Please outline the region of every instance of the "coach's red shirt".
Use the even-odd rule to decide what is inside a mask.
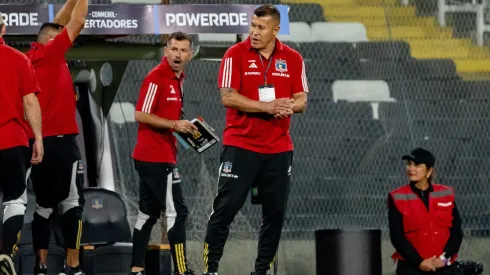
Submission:
[[[268,60],[264,57],[260,58],[258,52],[251,47],[250,37],[248,39],[229,48],[222,59],[218,80],[218,88],[232,88],[236,90],[242,95],[253,100],[259,100],[259,86],[264,85],[264,74],[270,61],[272,62],[267,71],[267,83],[275,86],[275,98],[292,98],[293,94],[301,92],[308,92],[304,63],[301,54],[276,39],[275,50]],[[253,113],[245,113],[232,108],[227,108],[226,119],[226,124],[223,137],[223,144],[261,153],[270,154],[294,150],[289,130],[291,118],[277,119],[270,115]]]
[[[76,95],[72,78],[66,61],[64,57],[68,50],[73,46],[65,27],[56,37],[45,45],[36,42],[31,44],[31,48],[26,54],[33,64],[42,92],[38,97],[40,104],[42,113],[43,135],[44,137],[68,134],[79,134],[76,118]],[[34,137],[30,128],[29,132],[30,138]]]
[[[40,91],[34,70],[31,63],[23,53],[7,46],[2,38],[0,38],[0,68],[3,68],[0,75],[0,150],[20,146],[28,146],[27,130],[27,126],[24,114],[23,101],[23,96]]]
[[[172,120],[180,120],[182,105],[182,87],[184,75],[183,72],[179,79],[164,57],[161,63],[152,70],[149,73],[144,80],[140,90],[140,94],[136,106],[136,111],[144,112],[155,115],[161,118]],[[169,129],[161,129],[152,127],[149,125],[140,123],[138,129],[137,141],[133,154],[133,158],[141,161],[152,162],[160,162],[176,164],[177,145],[177,141],[173,134],[173,130]]]

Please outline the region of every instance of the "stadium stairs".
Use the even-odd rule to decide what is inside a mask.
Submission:
[[[449,27],[441,28],[438,24],[435,16],[418,16],[416,6],[403,6],[399,4],[399,0],[285,0],[289,3],[317,3],[323,6],[326,20],[332,22],[359,22],[365,25],[369,40],[377,41],[384,40],[404,40],[410,44],[412,56],[419,59],[453,59],[456,65],[458,73],[464,80],[473,80],[477,79],[486,80],[490,79],[490,51],[488,47],[478,47],[468,38],[454,38],[453,33],[453,28]]]

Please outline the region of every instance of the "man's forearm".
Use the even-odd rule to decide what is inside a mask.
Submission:
[[[149,125],[155,128],[166,129],[170,129],[174,128],[174,122],[176,121],[165,119],[166,118],[161,118],[153,114],[144,113],[139,111],[135,113],[135,119],[137,122]]]
[[[307,103],[307,97],[305,92],[301,92],[303,93],[298,93],[293,95],[294,103],[293,108],[293,112],[296,113],[301,113],[305,111]]]
[[[36,139],[42,139],[42,118],[40,106],[36,96],[33,94],[31,94],[24,97],[24,109],[26,117],[27,120],[33,132]]]
[[[254,113],[260,113],[265,112],[264,109],[263,102],[253,100],[241,95],[233,89],[229,88],[221,88],[220,91],[222,100],[222,104],[226,107],[233,108],[243,112]]]
[[[70,19],[72,12],[77,2],[77,0],[67,0],[67,1],[56,15],[53,21],[53,22],[64,26],[65,25],[67,24]]]

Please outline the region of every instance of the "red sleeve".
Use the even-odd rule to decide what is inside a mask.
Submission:
[[[161,90],[158,84],[153,81],[151,76],[147,76],[143,82],[142,87],[141,85],[139,97],[137,101],[136,107],[136,111],[144,112],[150,114],[154,112],[159,98],[160,90]]]
[[[48,42],[45,46],[45,51],[48,56],[55,57],[63,57],[68,51],[72,46],[72,43],[70,39],[66,28],[62,28],[64,29],[53,39]]]
[[[218,88],[232,88],[238,91],[240,87],[241,81],[241,76],[240,57],[237,46],[233,46],[227,50],[221,62],[220,68],[218,76]]]
[[[299,53],[297,53],[295,58],[293,70],[291,76],[292,74],[292,89],[291,93],[293,94],[303,92],[309,93],[308,87],[304,61],[302,57]]]
[[[25,64],[23,67],[23,71],[21,72],[22,78],[21,76],[22,81],[21,85],[22,89],[22,96],[25,96],[32,93],[38,93],[40,90],[36,74],[35,73],[32,63],[26,57],[25,60]]]

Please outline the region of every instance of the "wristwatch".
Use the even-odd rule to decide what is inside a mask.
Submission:
[[[443,253],[440,257],[440,258],[444,263],[446,266],[450,266],[451,265],[450,258],[447,258],[443,255],[446,253]]]

